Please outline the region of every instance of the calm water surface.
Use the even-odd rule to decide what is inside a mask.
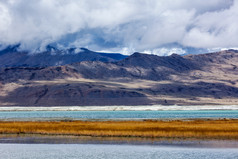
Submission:
[[[219,159],[233,159],[238,158],[238,149],[232,148],[227,149],[211,148],[203,148],[169,147],[158,146],[138,145],[111,145],[77,144],[0,144],[0,150],[1,158],[6,159],[86,159],[90,158],[95,159],[175,159],[190,159],[194,158],[199,159],[212,159],[210,158]]]
[[[38,118],[46,119],[55,118],[80,119],[168,119],[199,118],[238,118],[238,110],[212,110],[200,111],[202,110],[196,111],[186,111],[182,110],[184,111],[0,111],[0,119],[2,120],[13,119],[40,119]]]

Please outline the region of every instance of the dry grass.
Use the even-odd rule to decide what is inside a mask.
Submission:
[[[227,120],[201,120],[183,121],[179,120],[173,121],[154,121],[150,120],[142,121],[69,121],[29,122],[0,122],[0,134],[34,134],[57,135],[67,135],[88,136],[111,137],[134,137],[157,138],[187,138],[210,139],[238,139],[238,120]]]

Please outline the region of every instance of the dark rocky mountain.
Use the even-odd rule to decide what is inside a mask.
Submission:
[[[15,45],[13,46],[9,46],[1,51],[0,52],[0,67],[43,67],[54,66],[58,66],[75,63],[75,62],[88,61],[96,61],[109,62],[113,62],[126,58],[127,56],[120,54],[113,53],[111,54],[94,52],[84,48],[76,49],[78,48],[72,48],[64,50],[60,50],[52,46],[47,46],[45,52],[37,53],[32,53],[21,51],[20,53],[18,50],[19,45]]]
[[[81,77],[91,79],[97,79],[120,78],[142,79],[153,80],[157,81],[169,79],[169,75],[174,74],[178,74],[192,70],[199,69],[196,65],[185,58],[181,56],[173,54],[172,56],[162,57],[154,55],[150,55],[138,53],[134,53],[134,54],[120,61],[116,62],[103,62],[99,60],[91,61],[84,61],[76,63],[66,65],[62,66],[48,67],[11,67],[3,68],[3,72],[0,77],[9,81],[14,81],[19,79],[30,80],[36,79],[45,80],[45,79],[50,80],[58,78],[73,77]]]
[[[38,67],[28,67],[24,66],[10,67],[4,67],[0,68],[0,105],[5,106],[47,106],[98,105],[142,105],[159,104],[170,105],[174,104],[183,105],[224,104],[238,104],[238,54],[236,50],[228,50],[219,52],[206,54],[181,56],[175,54],[165,57],[136,53],[121,60],[115,59],[111,61],[93,60],[86,60],[60,66]]]
[[[0,51],[0,56],[4,54],[15,52],[17,52],[17,51],[20,46],[20,44],[15,44],[17,45],[10,45],[5,48],[4,49]]]

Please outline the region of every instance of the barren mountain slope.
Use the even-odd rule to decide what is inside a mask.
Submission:
[[[175,54],[167,57],[159,57],[159,56],[136,53],[118,62],[84,61],[63,66],[45,67],[22,67],[0,68],[0,106],[51,106],[90,105],[132,105],[163,104],[167,105],[174,104],[184,105],[211,104],[238,104],[238,73],[237,69],[238,65],[238,51],[230,50],[215,53],[196,55],[180,56]]]

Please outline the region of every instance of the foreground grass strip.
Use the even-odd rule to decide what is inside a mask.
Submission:
[[[56,121],[28,122],[8,122],[0,121],[0,134],[33,134],[56,135],[68,135],[87,136],[110,137],[134,137],[157,138],[187,138],[210,139],[238,139],[238,120],[235,119],[225,120],[200,120],[184,121],[180,120],[168,121],[155,121],[151,120],[141,121]]]

